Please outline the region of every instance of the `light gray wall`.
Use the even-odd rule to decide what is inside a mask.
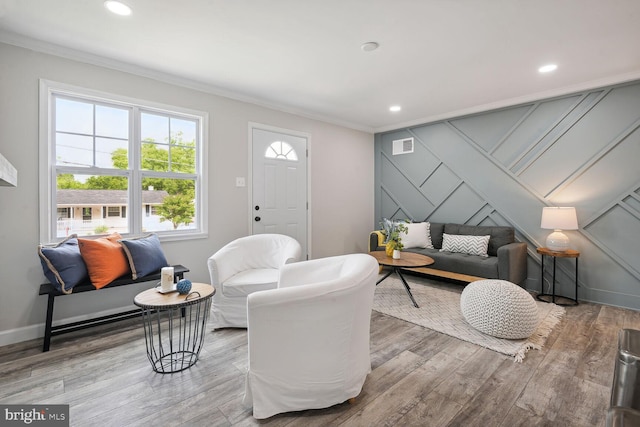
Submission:
[[[38,86],[40,78],[161,103],[209,112],[208,161],[208,208],[209,238],[162,244],[170,263],[184,265],[192,270],[186,276],[195,281],[209,282],[206,259],[226,242],[249,233],[248,188],[235,187],[235,176],[248,177],[248,122],[255,122],[311,134],[310,163],[311,254],[313,258],[356,252],[365,252],[370,225],[373,221],[373,135],[318,121],[102,67],[82,63],[5,44],[0,44],[0,151],[18,170],[18,188],[0,187],[0,345],[42,336],[46,307],[46,296],[38,296],[39,285],[45,281],[36,251],[38,243]],[[82,318],[97,312],[106,312],[130,305],[136,292],[148,288],[147,284],[81,294],[56,299],[55,319]]]
[[[540,258],[535,247],[543,246],[550,231],[539,228],[543,206],[576,206],[580,230],[565,232],[571,240],[572,248],[579,250],[579,299],[636,309],[640,306],[640,81],[604,88],[483,113],[376,134],[375,225],[383,217],[488,225],[511,225],[516,228],[517,239],[528,244],[529,252],[527,289],[540,290]],[[573,296],[575,264],[573,260],[558,259],[558,294]],[[392,140],[415,137],[415,153],[392,156]],[[550,269],[545,268],[545,280],[550,281]]]

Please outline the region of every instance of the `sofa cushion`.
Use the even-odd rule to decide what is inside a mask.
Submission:
[[[488,250],[488,255],[493,256],[497,256],[497,249],[502,246],[511,243],[515,241],[514,229],[512,227],[504,226],[477,226],[457,224],[447,223],[444,227],[444,232],[448,234],[465,235],[473,235],[477,236],[490,235]],[[433,238],[433,231],[432,233],[432,240]],[[434,247],[436,247],[434,241]]]
[[[437,249],[441,249],[442,247],[443,235],[444,231],[445,223],[430,222],[430,235],[433,248]],[[453,232],[449,234],[454,234]]]
[[[409,223],[404,225],[408,231],[400,233],[401,241],[405,249],[406,248],[433,248],[430,236],[430,224],[427,222],[423,222],[419,223]]]
[[[441,251],[445,251],[475,255],[486,257],[487,253],[488,244],[490,236],[488,235],[483,236],[461,235],[452,235],[445,233],[443,235],[443,243]]]
[[[430,268],[485,278],[499,278],[498,263],[498,257],[486,257],[450,252],[441,252],[437,249],[410,249],[406,252],[411,252],[420,253],[430,257],[434,260],[434,264],[427,266]]]

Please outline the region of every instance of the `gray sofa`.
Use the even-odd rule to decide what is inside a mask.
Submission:
[[[436,262],[429,266],[430,273],[438,275],[438,271],[443,271],[485,278],[490,278],[506,280],[521,286],[527,277],[527,247],[525,243],[515,241],[514,228],[505,226],[476,226],[448,223],[438,223],[430,222],[430,231],[431,239],[434,249],[422,248],[405,248],[404,251],[420,253],[431,257]],[[488,250],[488,257],[449,252],[439,252],[442,247],[443,233],[459,235],[472,235],[479,236],[490,235]],[[370,234],[369,250],[384,250],[385,248],[381,243],[379,232],[375,231]]]

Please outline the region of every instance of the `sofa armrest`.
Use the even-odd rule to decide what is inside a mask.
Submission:
[[[381,250],[384,249],[385,244],[384,243],[385,239],[385,235],[379,230],[375,230],[370,233],[369,240],[369,251]]]
[[[506,280],[519,285],[523,283],[527,277],[527,245],[523,242],[515,242],[499,247],[497,251],[498,261],[498,271],[499,279]]]

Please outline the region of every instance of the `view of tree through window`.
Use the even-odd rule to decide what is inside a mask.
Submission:
[[[149,111],[142,106],[116,104],[54,93],[54,128],[52,144],[55,148],[56,192],[55,198],[56,228],[55,236],[62,237],[74,233],[79,235],[102,234],[116,231],[121,233],[156,232],[169,232],[179,230],[194,230],[199,227],[196,208],[198,175],[198,138],[202,120],[173,113]]]

